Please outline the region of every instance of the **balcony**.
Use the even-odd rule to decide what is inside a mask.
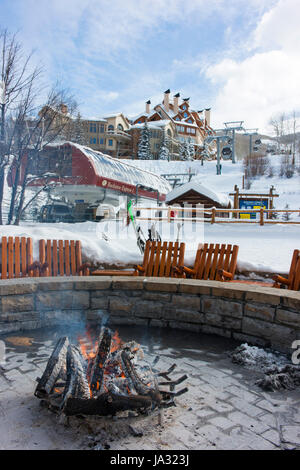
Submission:
[[[118,129],[114,129],[116,130],[109,130],[105,133],[108,138],[113,138],[117,140],[118,141],[125,142],[129,142],[131,139],[131,135],[128,134],[128,133]]]

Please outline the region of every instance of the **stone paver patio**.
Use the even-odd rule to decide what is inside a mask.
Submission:
[[[35,378],[41,375],[57,339],[65,333],[76,339],[78,331],[65,328],[29,331],[1,336],[6,346],[6,359],[0,370],[0,449],[110,449],[114,450],[137,449],[147,450],[234,449],[300,449],[300,395],[299,390],[270,393],[262,391],[255,383],[261,374],[232,363],[227,353],[235,348],[239,343],[212,335],[198,334],[157,328],[129,327],[117,328],[122,338],[126,340],[136,339],[143,347],[146,358],[152,360],[158,353],[162,357],[156,366],[163,371],[177,362],[176,377],[188,373],[188,380],[183,384],[189,388],[189,392],[177,398],[177,406],[164,410],[161,418],[157,412],[149,416],[121,418],[70,418],[68,423],[41,406],[40,402],[33,394],[36,384]],[[14,345],[9,338],[32,338],[32,344],[28,346]]]

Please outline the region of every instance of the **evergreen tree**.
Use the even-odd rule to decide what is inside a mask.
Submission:
[[[164,129],[163,132],[163,133],[161,145],[159,150],[158,159],[161,160],[170,160],[169,143],[169,139],[167,134]]]
[[[140,136],[138,147],[138,159],[148,160],[152,159],[152,157],[150,149],[150,134],[147,122],[146,120],[144,126],[142,129]]]
[[[189,142],[187,141],[185,141],[180,144],[179,151],[180,159],[183,160],[188,161],[192,161],[193,159],[193,157],[191,153],[191,147]]]
[[[73,123],[72,134],[72,141],[81,145],[85,145],[86,143],[86,138],[84,130],[84,125],[81,116],[79,111]]]

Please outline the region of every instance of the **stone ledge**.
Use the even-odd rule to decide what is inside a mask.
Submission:
[[[278,349],[289,351],[293,340],[300,338],[300,292],[264,287],[255,285],[173,278],[152,278],[124,276],[106,277],[65,277],[31,278],[4,280],[0,282],[0,334],[9,331],[34,328],[87,319],[99,322],[103,316],[108,317],[114,325],[119,322],[130,325],[154,325],[219,335],[239,339],[248,338],[255,344],[266,344]]]

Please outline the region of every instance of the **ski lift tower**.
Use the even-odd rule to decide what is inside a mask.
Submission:
[[[226,136],[228,132],[231,132],[232,138],[232,145],[231,143],[232,151],[232,163],[236,163],[235,156],[235,132],[237,131],[244,130],[243,125],[244,121],[233,121],[229,122],[224,122],[225,129],[224,129]]]
[[[224,134],[226,135],[215,136],[217,135],[206,137],[205,142],[208,144],[212,142],[214,139],[217,143],[217,166],[216,164],[217,175],[221,175],[221,172],[222,166],[220,163],[220,142],[223,141],[228,142],[228,135]]]
[[[252,140],[253,136],[257,136],[258,134],[258,128],[254,129],[245,129],[245,133],[242,135],[249,136],[249,156],[251,159],[252,151]],[[258,146],[261,142],[259,138],[256,142],[258,143]],[[258,142],[259,140],[259,144]]]

